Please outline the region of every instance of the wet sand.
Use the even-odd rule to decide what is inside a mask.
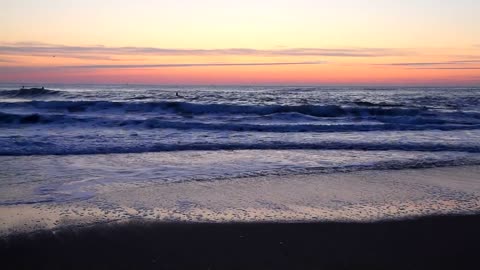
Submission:
[[[472,216],[452,216],[426,217],[408,220],[359,223],[327,222],[301,223],[189,223],[139,222],[114,223],[83,227],[70,227],[52,231],[48,230],[28,234],[12,235],[0,240],[0,258],[3,269],[477,269],[479,265],[478,256],[478,249],[480,241],[480,215]]]
[[[109,185],[98,189],[94,198],[82,201],[0,206],[0,252],[2,269],[448,269],[476,269],[479,263],[477,259],[480,233],[480,166],[379,171],[363,171],[343,173],[260,177],[200,182],[188,182],[145,185]]]
[[[229,179],[200,182],[158,183],[138,186],[132,185],[112,185],[100,186],[96,191],[96,196],[87,200],[0,206],[0,235],[77,225],[84,225],[115,221],[146,220],[169,222],[208,222],[318,222],[333,221],[366,222],[436,215],[465,214],[480,214],[480,167],[476,166],[426,169],[364,171],[345,173],[279,176]]]

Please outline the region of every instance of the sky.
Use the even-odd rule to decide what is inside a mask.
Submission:
[[[232,1],[228,0],[47,0],[0,0],[2,11],[0,18],[0,82],[79,83],[206,84],[314,84],[337,85],[437,85],[480,86],[480,0],[261,0]]]

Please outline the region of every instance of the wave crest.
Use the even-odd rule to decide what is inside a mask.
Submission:
[[[365,116],[408,116],[417,115],[429,110],[425,108],[373,107],[366,107],[331,105],[249,105],[227,104],[206,104],[183,102],[123,102],[101,101],[30,101],[28,102],[6,103],[0,103],[0,108],[19,107],[32,107],[36,109],[58,110],[70,112],[96,111],[109,110],[123,110],[126,112],[142,112],[165,111],[183,114],[243,114],[266,115],[281,113],[297,113],[310,116],[319,117]]]
[[[25,89],[10,90],[0,91],[0,96],[2,96],[14,98],[26,98],[30,97],[49,96],[56,95],[60,93],[60,91],[41,88],[23,88]]]

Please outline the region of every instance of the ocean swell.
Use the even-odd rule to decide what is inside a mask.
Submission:
[[[381,131],[406,131],[429,130],[471,130],[480,129],[480,121],[476,120],[431,118],[423,117],[379,117],[375,119],[378,123],[368,123],[364,122],[352,123],[327,123],[308,118],[306,122],[302,122],[306,118],[301,114],[294,115],[281,113],[264,116],[250,121],[212,121],[214,122],[190,121],[185,119],[177,120],[170,120],[165,117],[150,117],[126,119],[119,117],[97,115],[45,114],[36,113],[26,114],[0,113],[0,126],[15,128],[27,125],[65,125],[69,126],[80,125],[85,128],[100,127],[138,129],[162,129],[193,130],[263,132],[287,133],[292,132],[358,132]]]
[[[383,143],[373,142],[352,142],[328,141],[316,143],[288,142],[273,141],[269,142],[247,143],[238,143],[234,142],[226,143],[213,143],[209,142],[201,143],[172,143],[149,142],[142,141],[138,143],[124,143],[120,145],[114,142],[92,142],[89,144],[80,143],[72,141],[67,145],[54,142],[46,143],[42,141],[32,141],[26,142],[19,140],[19,141],[0,147],[0,156],[50,155],[75,155],[136,153],[159,152],[189,151],[258,150],[348,150],[371,151],[383,151],[432,152],[459,152],[472,153],[476,154],[480,153],[480,146],[468,144],[449,144],[439,143],[387,142]]]
[[[57,95],[61,93],[61,91],[45,89],[43,88],[24,88],[22,89],[10,90],[6,90],[0,91],[0,96],[4,97],[17,98],[38,98],[42,96],[52,96]]]
[[[173,113],[194,115],[211,114],[242,114],[265,115],[280,113],[297,113],[309,116],[320,117],[332,117],[355,116],[359,117],[372,116],[413,116],[423,114],[432,114],[437,113],[425,107],[401,107],[371,106],[323,105],[249,105],[227,104],[207,104],[184,102],[171,102],[167,101],[155,102],[124,102],[102,101],[29,101],[27,102],[0,102],[0,108],[6,109],[13,108],[28,108],[40,110],[49,110],[73,113],[78,112],[95,112],[109,110],[120,110],[131,113],[140,112],[159,112],[164,111]],[[475,117],[480,118],[480,115],[474,114]]]

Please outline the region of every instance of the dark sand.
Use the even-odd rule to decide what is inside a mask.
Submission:
[[[183,223],[133,222],[118,224],[105,224],[86,227],[73,227],[27,234],[11,235],[0,240],[1,269],[271,269],[480,269],[480,215],[473,216],[450,216],[428,217],[418,219],[369,223],[224,223]]]

